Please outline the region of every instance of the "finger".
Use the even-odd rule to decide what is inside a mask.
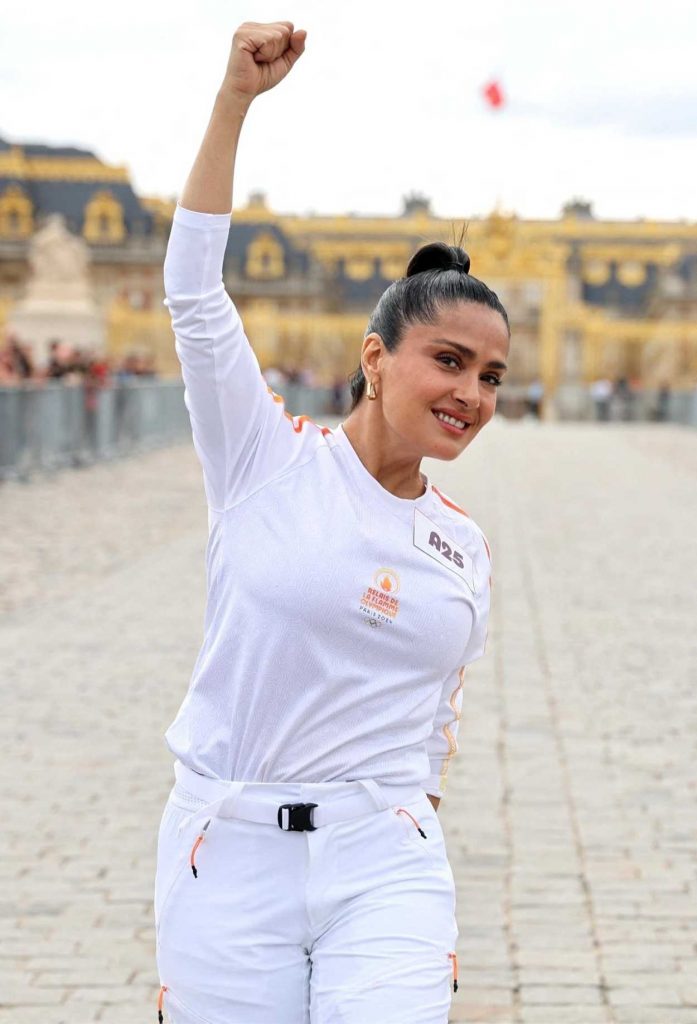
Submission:
[[[298,30],[291,35],[289,50],[287,56],[293,64],[301,55],[304,52],[307,35],[306,30]]]
[[[286,27],[280,24],[267,24],[250,22],[243,24],[235,35],[250,43],[258,48],[265,43],[273,39],[284,35],[288,35],[289,31]]]
[[[264,62],[272,62],[284,54],[288,46],[290,35],[287,29],[279,29],[275,30],[270,30],[265,34],[265,38],[255,54],[255,58]]]

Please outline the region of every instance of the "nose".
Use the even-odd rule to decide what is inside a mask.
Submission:
[[[453,393],[453,396],[456,402],[469,409],[475,409],[479,407],[480,403],[479,381],[477,373],[470,373],[461,377]]]

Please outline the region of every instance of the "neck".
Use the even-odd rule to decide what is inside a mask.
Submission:
[[[343,423],[344,430],[353,448],[363,465],[385,490],[400,498],[415,499],[423,495],[426,481],[420,472],[421,457],[405,449],[405,444],[387,425],[380,408],[374,408],[378,403],[363,399]]]

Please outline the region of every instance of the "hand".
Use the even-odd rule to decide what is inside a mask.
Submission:
[[[284,21],[265,24],[245,22],[235,32],[223,86],[223,90],[231,92],[249,102],[261,93],[273,88],[286,76],[305,49],[306,30],[294,30],[293,23]]]

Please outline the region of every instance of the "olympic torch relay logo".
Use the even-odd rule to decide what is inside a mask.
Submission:
[[[395,572],[389,569],[382,568],[373,577],[375,585],[380,588],[382,592],[396,596],[400,588],[399,578]]]
[[[394,570],[384,567],[377,570],[373,577],[373,584],[367,587],[361,599],[360,611],[377,624],[392,623],[399,611],[399,602],[396,596],[400,589],[400,582],[398,574]]]

